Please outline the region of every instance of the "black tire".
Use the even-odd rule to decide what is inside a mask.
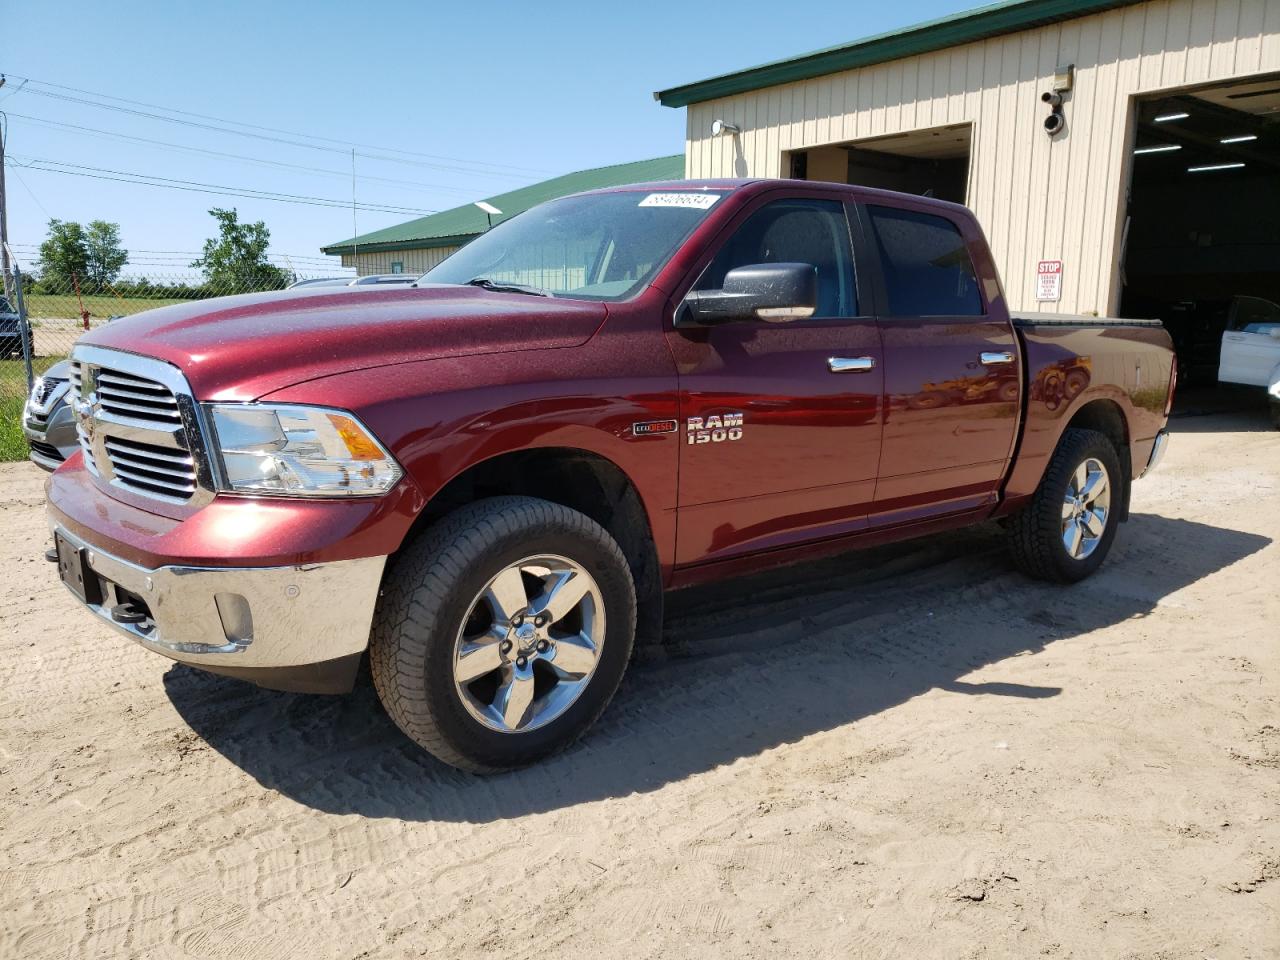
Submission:
[[[1099,568],[1111,548],[1119,521],[1119,508],[1127,478],[1122,475],[1119,457],[1110,439],[1099,431],[1071,428],[1065,432],[1030,503],[1011,518],[1007,526],[1007,539],[1014,562],[1022,571],[1033,578],[1060,583],[1073,583],[1088,577]],[[1089,459],[1096,459],[1105,467],[1112,488],[1111,503],[1103,532],[1089,555],[1077,558],[1069,552],[1063,536],[1063,507],[1072,478],[1079,467]]]
[[[444,762],[475,773],[490,773],[530,764],[573,743],[598,719],[616,691],[632,654],[637,601],[630,569],[617,543],[599,524],[575,510],[540,499],[511,496],[480,500],[443,517],[393,559],[385,576],[370,643],[371,672],[380,700],[396,725],[420,746]],[[476,598],[492,578],[509,565],[535,554],[552,554],[572,560],[591,574],[603,598],[606,632],[594,672],[573,704],[543,727],[506,733],[487,727],[470,714],[454,681],[455,642]]]
[[[1273,400],[1269,403],[1271,419],[1274,427],[1280,430],[1280,400]]]

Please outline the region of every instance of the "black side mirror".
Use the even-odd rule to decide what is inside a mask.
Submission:
[[[817,305],[817,283],[816,270],[811,264],[795,263],[770,263],[744,266],[731,270],[726,274],[722,289],[689,292],[684,302],[688,322],[709,325],[740,320],[764,320],[770,322],[787,322],[812,316]]]

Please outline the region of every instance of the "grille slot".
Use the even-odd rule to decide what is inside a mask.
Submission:
[[[95,475],[99,475],[99,471],[95,459],[91,443],[89,442],[82,429],[77,424],[77,436],[81,450],[83,454],[84,462],[89,471]]]
[[[169,425],[177,425],[182,422],[176,399],[168,388],[158,382],[102,367],[96,376],[96,392],[103,411],[117,416]]]
[[[193,457],[185,451],[110,436],[104,441],[114,479],[122,485],[144,493],[186,500],[194,494],[197,486],[196,470]]]

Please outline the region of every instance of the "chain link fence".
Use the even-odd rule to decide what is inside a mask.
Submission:
[[[250,283],[210,282],[197,273],[154,274],[122,276],[107,283],[93,284],[69,277],[66,281],[25,275],[16,271],[6,279],[0,310],[0,460],[24,459],[27,451],[21,423],[23,404],[31,389],[33,380],[70,354],[74,342],[85,333],[134,314],[168,305],[261,291],[264,287]],[[293,283],[339,282],[355,278],[353,274],[343,277],[338,269],[331,274],[293,275]]]

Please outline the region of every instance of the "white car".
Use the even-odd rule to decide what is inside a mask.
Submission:
[[[1220,382],[1266,387],[1270,402],[1273,420],[1280,429],[1280,306],[1266,299],[1249,296],[1237,296],[1232,301],[1226,329],[1223,334],[1218,378]]]

